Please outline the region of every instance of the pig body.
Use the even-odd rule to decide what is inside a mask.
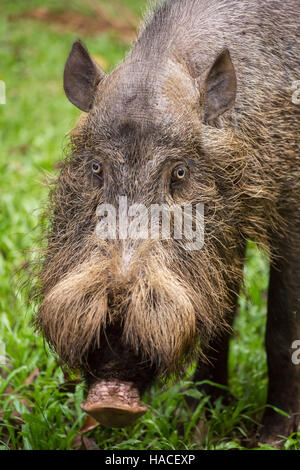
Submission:
[[[299,105],[293,101],[293,84],[300,79],[299,54],[300,1],[167,0],[149,17],[128,57],[108,76],[101,71],[80,42],[74,44],[65,68],[64,87],[70,101],[88,113],[73,133],[70,156],[62,163],[61,172],[50,197],[50,223],[47,235],[47,246],[39,276],[42,300],[36,321],[60,356],[71,366],[81,366],[92,390],[101,389],[104,397],[118,383],[134,384],[134,410],[139,416],[140,406],[136,398],[136,390],[142,393],[157,377],[182,373],[186,364],[200,356],[195,378],[227,384],[228,329],[232,321],[242,276],[245,242],[250,239],[267,248],[271,258],[268,316],[266,343],[269,373],[268,402],[291,414],[289,419],[268,408],[263,419],[262,440],[270,442],[297,429],[300,409],[300,366],[292,363],[292,342],[300,338],[300,232]],[[104,240],[97,237],[97,208],[101,204],[118,205],[120,196],[127,198],[129,204],[143,203],[148,209],[155,204],[204,205],[205,234],[203,249],[188,251],[183,240],[124,239]],[[110,399],[109,406],[99,405],[100,415],[105,407],[105,423],[114,423],[114,408]],[[117,409],[126,413],[120,391]],[[115,423],[125,422],[119,415]],[[119,390],[132,390],[129,385]]]

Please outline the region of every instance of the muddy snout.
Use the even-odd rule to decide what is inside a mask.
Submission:
[[[138,390],[132,382],[126,382],[115,379],[109,380],[99,380],[90,387],[89,393],[86,401],[81,406],[82,410],[87,413],[95,419],[103,426],[112,428],[114,427],[119,428],[129,426],[135,423],[136,420],[146,413],[147,408],[140,403],[140,395]]]

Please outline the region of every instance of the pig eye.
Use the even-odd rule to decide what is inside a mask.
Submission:
[[[179,166],[175,168],[172,173],[172,183],[174,183],[178,182],[182,180],[186,177],[187,171],[187,169],[183,166]]]
[[[102,167],[99,163],[95,162],[93,162],[92,165],[92,170],[93,174],[97,177],[102,181],[103,181],[103,177],[102,174],[103,172]]]

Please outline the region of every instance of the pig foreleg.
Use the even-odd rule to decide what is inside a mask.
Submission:
[[[300,241],[299,232],[294,225],[290,235],[281,240],[273,249],[275,257],[271,264],[268,306],[268,313],[266,337],[266,344],[269,380],[267,404],[285,411],[289,416],[283,416],[270,407],[266,408],[263,419],[263,426],[259,440],[265,442],[276,445],[280,440],[280,436],[286,436],[296,431],[300,423]],[[294,223],[298,219],[294,217]]]

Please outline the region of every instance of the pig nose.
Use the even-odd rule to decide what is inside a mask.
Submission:
[[[137,419],[146,413],[147,408],[141,405],[138,389],[134,386],[132,382],[123,382],[115,379],[109,380],[100,380],[91,386],[87,400],[81,406],[81,408],[99,422],[102,426],[111,428],[115,427],[119,428],[128,426],[134,424]]]
[[[131,262],[135,252],[136,251],[134,247],[125,247],[127,248],[123,248],[122,255],[121,269],[123,274],[126,276],[128,273],[130,269]]]
[[[126,281],[130,279],[134,279],[136,272],[136,268],[139,264],[140,260],[136,256],[137,251],[141,247],[141,243],[136,241],[134,242],[130,241],[126,241],[119,245],[114,257],[112,259],[112,263],[111,267],[113,276],[116,277],[119,282]]]

